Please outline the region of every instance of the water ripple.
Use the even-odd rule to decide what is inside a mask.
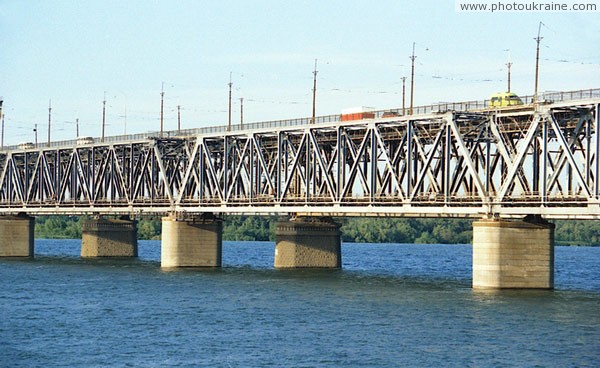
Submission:
[[[272,267],[273,243],[224,243],[224,267],[220,269],[184,269],[167,271],[160,268],[160,247],[158,242],[140,242],[140,259],[92,260],[79,258],[79,241],[36,241],[36,259],[26,261],[0,260],[0,278],[4,281],[0,290],[0,366],[138,367],[283,367],[512,366],[596,366],[600,358],[600,273],[597,266],[600,260],[600,249],[556,248],[556,291],[505,290],[496,292],[482,292],[470,288],[470,246],[344,244],[343,270],[276,270]]]

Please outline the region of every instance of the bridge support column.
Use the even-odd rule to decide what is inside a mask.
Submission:
[[[20,215],[18,216],[0,216],[0,257],[33,257],[34,253],[34,218],[26,215]]]
[[[208,217],[181,220],[174,217],[163,217],[162,222],[161,261],[161,267],[165,268],[178,267],[221,267],[222,261],[222,235],[223,221],[213,216]]]
[[[293,221],[281,221],[277,222],[275,232],[276,240],[274,267],[278,268],[341,268],[341,234],[338,225],[329,219],[303,218],[298,218]]]
[[[526,219],[522,221],[492,220],[474,221],[473,226],[473,265],[472,284],[473,288],[487,288],[552,289],[554,285],[554,225],[539,218]]]
[[[138,253],[137,242],[137,234],[135,221],[122,219],[112,219],[101,218],[82,222],[82,236],[81,257],[89,258],[94,257],[137,257]]]

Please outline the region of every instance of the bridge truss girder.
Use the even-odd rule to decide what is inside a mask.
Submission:
[[[334,215],[455,216],[520,216],[534,214],[560,218],[600,218],[600,174],[598,124],[598,103],[549,105],[536,112],[525,110],[490,113],[456,112],[321,124],[175,138],[152,138],[131,142],[0,152],[0,208],[5,212],[52,213],[160,214],[172,212],[267,213],[296,213]]]

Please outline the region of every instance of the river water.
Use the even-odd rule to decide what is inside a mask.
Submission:
[[[139,259],[113,260],[85,260],[79,258],[80,240],[37,240],[34,260],[0,260],[0,367],[415,367],[500,367],[504,366],[547,367],[600,367],[600,248],[556,247],[555,291],[517,291],[483,292],[471,290],[471,248],[467,245],[343,244],[343,270],[273,270],[274,243],[265,242],[223,242],[223,269],[186,269],[164,272],[160,267],[160,241],[139,241]]]

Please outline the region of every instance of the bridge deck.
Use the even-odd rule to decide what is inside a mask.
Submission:
[[[49,147],[21,149],[12,146],[0,152],[0,209],[5,213],[56,214],[163,214],[176,212],[189,213],[298,213],[311,215],[477,217],[487,216],[522,217],[528,214],[538,214],[551,218],[600,218],[600,172],[598,120],[600,93],[600,89],[566,93],[550,102],[511,108],[490,110],[478,103],[468,110],[455,109],[457,104],[437,104],[408,117],[397,110],[379,111],[374,119],[340,121],[339,116],[321,117],[312,125],[308,119],[250,124],[227,131],[222,127],[158,134],[109,137],[103,142],[52,141]]]

